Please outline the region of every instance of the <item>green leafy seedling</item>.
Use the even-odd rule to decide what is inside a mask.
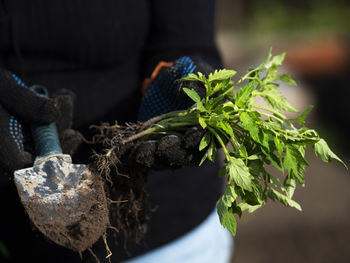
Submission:
[[[172,112],[161,115],[143,123],[141,132],[124,139],[123,143],[135,140],[142,140],[172,134],[200,125],[206,132],[199,145],[199,151],[204,153],[200,165],[206,160],[214,161],[217,151],[217,146],[221,147],[225,155],[224,165],[219,172],[220,176],[227,175],[226,187],[224,193],[217,202],[217,209],[221,224],[235,236],[237,223],[235,216],[241,217],[243,211],[253,212],[264,205],[268,199],[278,201],[285,205],[301,210],[301,206],[292,199],[297,184],[304,186],[305,182],[304,174],[305,167],[309,165],[305,158],[305,150],[307,146],[311,146],[317,156],[321,157],[322,161],[328,162],[334,159],[346,168],[344,163],[329,147],[325,140],[321,138],[316,131],[305,126],[305,119],[313,107],[308,107],[296,118],[289,118],[282,112],[298,112],[278,90],[279,83],[284,82],[291,85],[296,85],[295,81],[289,74],[277,74],[278,68],[284,60],[286,52],[273,57],[270,49],[264,61],[235,82],[231,79],[237,72],[228,69],[216,70],[207,76],[201,73],[191,74],[179,81],[200,81],[206,89],[206,94],[203,98],[194,90],[184,88],[184,92],[193,100],[193,105],[190,109]],[[266,170],[266,166],[271,164],[282,173],[283,180]],[[267,106],[259,106],[254,102],[257,97],[263,98]]]

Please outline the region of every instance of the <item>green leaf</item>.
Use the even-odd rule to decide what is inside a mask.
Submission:
[[[219,70],[215,70],[214,73],[210,73],[208,79],[210,82],[217,81],[221,81],[231,79],[237,72],[233,70],[223,69]]]
[[[282,65],[283,60],[284,61],[286,54],[286,52],[284,52],[280,54],[273,57],[271,61],[272,64],[275,65],[279,66]]]
[[[210,133],[208,132],[207,131],[201,140],[199,146],[199,151],[201,151],[208,146],[211,140],[211,136],[212,137]]]
[[[204,129],[207,127],[206,121],[203,117],[199,116],[198,119],[198,121],[201,127]]]
[[[303,185],[304,183],[304,178],[303,174],[304,170],[304,166],[308,164],[304,158],[302,153],[295,147],[291,145],[287,145],[286,148],[286,152],[283,163],[285,168],[286,169],[287,169],[289,173],[291,173],[299,183]]]
[[[258,126],[255,118],[250,114],[246,112],[241,112],[240,116],[239,117],[242,124],[242,126],[245,130],[249,131],[250,134],[253,139],[258,142],[260,141],[259,136],[259,126]]]
[[[245,190],[252,191],[252,178],[253,178],[249,171],[249,169],[245,164],[242,159],[239,159],[234,157],[230,157],[230,158],[227,165],[228,165],[229,173],[229,181],[233,181],[234,182],[243,189]]]
[[[268,69],[271,65],[272,49],[271,47],[270,47],[267,54],[264,59],[263,62],[256,68],[260,71],[264,71]]]
[[[269,133],[264,130],[261,130],[262,134],[262,144],[261,142],[262,146],[264,146],[268,151],[272,150],[270,148],[270,142],[272,137]]]
[[[197,72],[198,78],[200,80],[206,81],[205,75],[203,73],[199,72]]]
[[[239,217],[240,219],[242,216],[242,211],[241,207],[237,204],[237,201],[235,201],[232,205],[229,211],[233,214],[237,214]]]
[[[260,91],[259,95],[264,98],[265,102],[270,106],[275,109],[287,111],[292,112],[297,112],[297,110],[288,102],[286,98],[282,96],[278,89],[270,87],[265,89],[261,92]]]
[[[260,158],[258,156],[254,154],[255,155],[251,155],[246,158],[249,160],[257,160]]]
[[[237,198],[237,194],[236,194],[233,186],[228,184],[227,183],[225,190],[225,191],[222,197],[221,196],[222,201],[226,207],[231,207],[233,203]]]
[[[279,158],[282,158],[283,149],[283,145],[281,141],[276,137],[274,139],[275,146],[278,152],[279,156]]]
[[[282,172],[284,171],[283,166],[280,158],[279,158],[274,154],[275,153],[270,151],[265,147],[261,147],[260,149],[264,154],[267,160],[268,160],[272,163],[275,168]]]
[[[268,174],[269,182],[273,183],[276,187],[278,187],[282,188],[283,186],[283,185],[280,181],[278,177],[274,176],[275,175]]]
[[[212,93],[220,92],[223,93],[228,89],[231,87],[232,83],[233,82],[229,79],[225,80],[223,80],[219,82],[216,83],[213,89],[213,92]],[[212,95],[211,93],[210,95]]]
[[[231,233],[234,237],[236,233],[237,223],[232,211],[229,209],[223,204],[221,199],[219,199],[219,201],[217,203],[217,210],[221,224],[222,224],[222,226],[229,230],[230,234]]]
[[[225,131],[232,139],[234,136],[233,130],[232,128],[228,122],[226,121],[220,121],[219,124],[223,131]]]
[[[298,148],[293,145],[286,145],[286,153],[284,159],[284,164],[286,165],[286,169],[288,166],[290,169],[294,169],[296,164],[300,163],[298,164],[308,165],[308,164],[304,158],[303,154]]]
[[[288,74],[281,74],[277,76],[278,78],[279,79],[285,83],[290,84],[296,86],[297,84],[295,80]]]
[[[188,76],[182,78],[177,81],[202,81],[197,75],[193,73],[189,73]]]
[[[216,204],[217,208],[217,212],[219,216],[220,222],[222,222],[225,215],[225,213],[229,212],[228,211],[228,208],[223,201],[221,197],[217,202]]]
[[[207,152],[207,156],[209,160],[213,162],[215,161],[216,151],[216,145],[214,141],[215,140],[211,140],[211,141],[208,148]]]
[[[244,144],[241,144],[239,147],[239,153],[241,158],[246,159],[248,158],[248,153],[246,147],[245,148]]]
[[[300,211],[302,211],[302,209],[300,205],[295,201],[272,188],[270,188],[269,191],[269,196],[274,200],[276,199],[282,203],[286,206],[288,206],[293,207]]]
[[[259,158],[260,159],[253,160],[249,160],[247,165],[248,165],[250,172],[255,178],[259,178],[260,176],[261,180],[267,173],[264,167],[264,161]]]
[[[263,61],[258,67],[257,69],[261,72],[265,71],[269,68],[273,66],[277,69],[277,65],[278,66],[282,65],[282,61],[283,62],[286,55],[286,53],[284,52],[280,54],[273,57],[272,56],[272,48],[270,48],[268,52],[268,53]]]
[[[201,166],[207,158],[208,156],[207,151],[203,156],[198,166]]]
[[[195,102],[200,102],[201,100],[201,99],[198,93],[193,89],[183,88],[184,92]]]
[[[254,83],[253,81],[249,81],[243,88],[241,88],[237,94],[235,104],[239,107],[246,107],[249,101],[252,96],[252,93],[254,89]]]
[[[222,106],[225,106],[221,109],[225,112],[230,112],[235,111],[237,107],[232,101],[227,101],[229,102],[224,102],[226,103]]]
[[[308,115],[311,111],[314,106],[312,105],[308,105],[306,109],[302,112],[300,116],[297,117],[297,122],[298,120],[299,125],[304,126],[305,122],[305,120]]]
[[[326,162],[330,162],[332,158],[336,160],[346,168],[348,168],[347,167],[343,161],[330,149],[327,143],[324,139],[320,139],[317,143],[314,144],[314,148],[316,156],[320,156],[323,161]]]
[[[247,203],[240,203],[239,206],[240,207],[242,211],[249,211],[247,212],[252,213],[261,207],[264,204],[255,205],[251,205]]]
[[[263,82],[266,84],[267,82],[270,85],[278,87],[278,84],[273,82],[274,81],[279,78],[276,75],[278,69],[278,65],[274,64],[272,64],[269,69],[267,73],[266,77]]]
[[[285,191],[288,197],[291,198],[293,197],[296,187],[296,182],[295,180],[291,178],[287,178],[285,184],[286,185],[286,189]]]
[[[246,202],[247,204],[255,206],[256,205],[260,205],[263,203],[260,197],[261,191],[258,189],[262,187],[259,185],[261,184],[253,184],[253,191],[245,191],[243,195],[242,196],[242,201]],[[260,187],[256,187],[259,186],[260,186]]]
[[[197,109],[201,112],[207,112],[207,109],[206,109],[201,101],[199,101],[195,104],[197,105]]]

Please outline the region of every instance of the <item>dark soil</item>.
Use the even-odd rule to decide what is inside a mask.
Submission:
[[[28,214],[35,226],[51,240],[58,244],[78,252],[81,252],[89,248],[103,235],[104,235],[109,224],[108,208],[103,183],[99,176],[94,173],[86,172],[79,184],[85,184],[89,187],[77,187],[77,198],[63,198],[59,203],[43,209],[43,204],[37,201],[34,196],[30,202],[25,202],[24,205]]]
[[[148,135],[145,142],[144,138],[130,141],[131,137],[145,129],[145,124],[141,123],[130,123],[123,126],[118,124],[110,125],[107,123],[103,123],[99,126],[93,126],[97,129],[97,133],[93,138],[93,143],[101,148],[101,153],[96,153],[94,165],[99,172],[104,177],[107,184],[106,188],[110,189],[109,195],[112,202],[110,210],[112,220],[111,224],[116,226],[126,241],[138,242],[142,239],[147,230],[147,224],[152,212],[149,202],[149,196],[146,188],[146,184],[149,171],[167,168],[176,168],[193,163],[198,163],[202,157],[202,154],[198,152],[198,145],[204,133],[203,129],[194,128],[184,132],[184,136],[165,136],[157,134]],[[114,200],[117,205],[112,205]],[[153,139],[157,141],[155,144]]]
[[[143,237],[147,230],[147,223],[151,214],[151,209],[149,203],[149,196],[146,189],[146,184],[148,172],[147,168],[135,165],[135,161],[131,164],[125,156],[129,156],[136,145],[134,141],[123,144],[123,140],[137,133],[141,128],[142,124],[140,123],[121,126],[117,124],[111,125],[104,123],[99,126],[93,126],[100,132],[93,137],[93,142],[97,148],[102,148],[101,153],[96,152],[94,166],[99,172],[105,180],[108,191],[108,195],[111,200],[111,204],[109,208],[111,217],[111,225],[116,226],[119,232],[125,240],[125,246],[128,241],[139,242]],[[152,163],[151,152],[144,151],[143,159]]]

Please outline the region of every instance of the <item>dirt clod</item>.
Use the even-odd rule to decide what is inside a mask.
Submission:
[[[146,189],[146,184],[148,172],[144,166],[137,166],[137,161],[146,161],[151,167],[153,160],[150,158],[155,150],[152,145],[146,144],[142,146],[148,149],[141,153],[132,152],[135,148],[136,143],[132,141],[124,144],[124,139],[134,135],[141,129],[142,123],[130,124],[123,126],[117,124],[113,125],[104,123],[99,126],[93,126],[100,132],[93,137],[93,143],[101,146],[102,149],[107,149],[100,153],[96,153],[94,165],[99,172],[105,179],[109,193],[109,198],[114,201],[109,208],[111,216],[111,225],[115,225],[126,242],[129,241],[137,242],[142,239],[147,230],[147,223],[150,217],[151,211],[149,203],[149,196]],[[131,165],[125,156],[134,156],[136,161]]]

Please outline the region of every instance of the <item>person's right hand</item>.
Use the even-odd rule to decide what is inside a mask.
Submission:
[[[69,129],[72,123],[74,94],[66,90],[62,90],[51,98],[42,97],[37,95],[30,89],[17,77],[6,70],[0,69],[0,177],[4,177],[4,173],[11,174],[16,170],[31,166],[33,162],[33,156],[34,152],[30,151],[35,147],[30,146],[31,137],[27,136],[25,131],[29,124],[48,124],[52,122],[56,122],[61,140],[68,140],[69,142],[62,145],[63,151],[70,153],[76,149],[81,142],[82,138],[79,132]]]
[[[144,122],[156,116],[175,110],[182,110],[193,106],[193,101],[184,93],[183,88],[193,89],[201,96],[205,96],[205,88],[202,83],[197,81],[193,82],[184,81],[180,82],[176,80],[188,76],[189,73],[193,73],[200,72],[207,76],[214,71],[210,65],[200,58],[181,57],[171,63],[165,63],[167,65],[160,69],[149,84],[139,110],[139,120]],[[183,134],[167,135],[158,140],[150,140],[138,143],[127,157],[125,161],[130,163],[130,165],[149,168],[157,170],[161,169],[178,168],[185,166],[198,165],[203,155],[199,150],[199,144],[206,131],[199,126],[190,128]]]

